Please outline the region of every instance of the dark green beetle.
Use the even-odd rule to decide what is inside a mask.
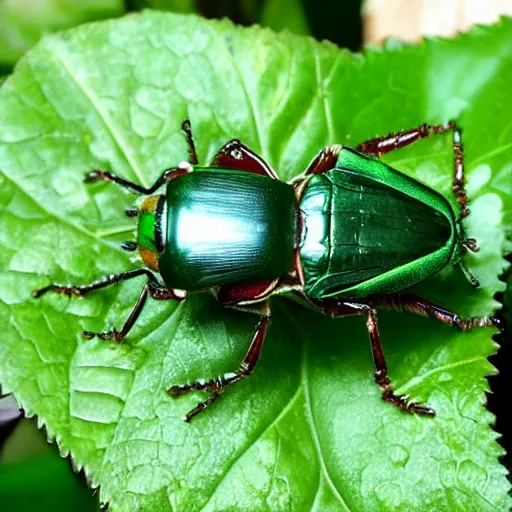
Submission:
[[[218,398],[226,387],[250,375],[258,361],[270,321],[269,297],[286,293],[329,316],[365,315],[372,346],[376,381],[383,390],[383,398],[404,410],[434,416],[434,411],[428,406],[408,402],[405,397],[395,395],[388,376],[377,324],[376,308],[396,308],[435,318],[464,330],[498,324],[495,318],[461,318],[435,304],[402,291],[436,273],[449,264],[458,264],[467,250],[477,251],[475,240],[464,237],[461,221],[469,213],[464,186],[463,154],[460,131],[454,123],[436,126],[423,125],[417,128],[366,141],[354,149],[338,145],[330,146],[320,151],[303,174],[286,183],[280,181],[274,171],[260,158],[237,140],[232,140],[219,151],[208,167],[198,166],[190,125],[187,120],[183,126],[189,145],[190,160],[165,171],[149,190],[100,169],[89,173],[85,181],[109,181],[147,196],[138,210],[126,210],[128,216],[138,216],[138,242],[125,242],[125,250],[138,250],[145,268],[105,277],[89,285],[79,286],[50,285],[33,293],[37,298],[49,290],[70,296],[83,296],[91,291],[142,275],[147,276],[147,281],[133,310],[121,329],[98,333],[84,332],[84,337],[122,341],[137,319],[148,296],[158,300],[184,300],[189,292],[212,290],[220,302],[226,306],[257,313],[261,316],[247,353],[238,370],[207,381],[199,380],[189,384],[171,386],[167,391],[172,398],[193,391],[207,391],[210,395],[183,418],[188,421]],[[452,130],[455,168],[453,190],[462,209],[458,217],[446,199],[435,191],[389,167],[378,159],[381,154],[403,147],[422,138]],[[165,184],[165,195],[152,195]]]

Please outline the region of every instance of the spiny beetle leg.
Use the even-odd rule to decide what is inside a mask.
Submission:
[[[435,410],[430,407],[429,406],[412,402],[408,402],[406,396],[395,395],[392,387],[390,386],[386,387],[382,386],[383,388],[382,399],[394,405],[400,409],[414,414],[418,414],[433,417],[436,415]]]
[[[34,298],[38,298],[48,292],[53,292],[71,296],[83,297],[92,291],[111,286],[125,280],[132,279],[144,275],[149,279],[145,285],[135,305],[120,331],[115,329],[98,333],[87,331],[83,331],[83,336],[87,339],[91,339],[95,337],[105,340],[112,340],[117,342],[121,342],[131,329],[138,318],[149,295],[156,300],[176,300],[181,301],[186,297],[185,293],[164,287],[159,286],[158,282],[152,272],[147,269],[138,269],[124,273],[105,276],[99,280],[89,284],[80,286],[66,286],[53,284],[33,292]]]
[[[458,315],[443,308],[437,304],[410,293],[397,293],[399,294],[381,295],[376,295],[369,298],[368,303],[377,308],[390,309],[407,311],[421,316],[434,318],[444,323],[458,327],[461,331],[467,331],[476,327],[484,327],[493,326],[500,329],[501,325],[499,319],[495,317],[477,317],[461,318]]]
[[[109,340],[117,342],[122,342],[125,337],[131,329],[141,313],[147,299],[149,286],[147,283],[143,288],[139,297],[136,303],[122,327],[120,331],[113,329],[109,331],[99,332],[83,331],[83,337],[90,340],[96,337],[103,340]]]
[[[100,181],[112,182],[118,185],[123,188],[142,194],[146,194],[146,189],[143,187],[137,184],[124,179],[110,172],[99,169],[96,169],[86,174],[84,180],[85,183],[94,183]]]
[[[105,276],[98,280],[90,284],[77,286],[67,285],[52,284],[33,292],[33,297],[38,298],[48,292],[53,292],[69,296],[83,297],[92,291],[110,286],[116,284],[121,281],[138,277],[142,275],[147,275],[153,277],[150,271],[146,269],[136,269],[136,270]]]
[[[378,327],[377,314],[375,309],[368,308],[367,313],[367,320],[366,324],[370,336],[372,348],[372,352],[374,364],[374,377],[377,384],[383,389],[382,396],[383,400],[391,403],[404,411],[430,416],[435,416],[435,411],[428,406],[412,402],[408,402],[407,397],[395,394],[388,375],[387,365],[384,354],[381,342],[380,333]]]
[[[99,181],[105,181],[112,182],[122,187],[135,192],[146,195],[151,195],[167,182],[178,177],[185,175],[193,170],[192,166],[186,162],[182,162],[176,167],[165,170],[152,186],[146,188],[132,182],[126,180],[110,172],[97,169],[86,174],[84,181],[87,183],[93,183]]]
[[[120,330],[114,329],[97,333],[89,331],[83,331],[83,337],[90,340],[96,337],[103,340],[110,340],[120,343],[126,337],[139,317],[147,300],[148,294],[153,298],[157,300],[173,300],[180,301],[185,299],[185,293],[179,295],[174,289],[159,286],[156,282],[155,278],[151,275],[149,282],[145,284],[141,292],[137,301],[125,322]]]
[[[192,383],[179,385],[173,385],[166,391],[173,399],[193,391],[210,392],[209,398],[201,402],[184,416],[182,418],[185,422],[190,422],[192,418],[204,410],[215,401],[217,400],[227,387],[237,382],[250,376],[254,369],[260,357],[262,348],[266,337],[270,321],[270,310],[267,302],[265,302],[261,311],[262,317],[258,323],[254,333],[247,353],[237,370],[207,381],[202,380],[198,380]]]
[[[182,129],[186,136],[188,147],[189,158],[189,162],[193,165],[197,165],[198,161],[197,154],[194,141],[190,122],[187,118],[182,124]]]
[[[467,205],[468,200],[465,188],[465,178],[462,139],[461,131],[455,122],[451,121],[444,125],[430,125],[424,124],[412,129],[397,132],[384,136],[371,139],[361,143],[357,148],[361,152],[379,157],[383,154],[399,149],[403,148],[421,139],[437,134],[441,134],[449,131],[453,132],[454,173],[453,184],[453,192],[461,208],[461,217],[465,217],[470,214]]]
[[[141,194],[148,195],[152,194],[168,181],[188,173],[193,170],[190,164],[196,165],[197,163],[197,156],[193,139],[189,120],[185,120],[181,126],[186,135],[189,149],[189,153],[190,163],[184,162],[180,163],[177,167],[170,168],[164,171],[154,184],[147,188],[124,179],[108,171],[96,169],[86,174],[84,180],[87,183],[94,183],[100,181],[105,181],[115,183],[121,187]],[[126,214],[129,216],[137,215],[137,210],[126,210]]]
[[[462,140],[461,130],[457,127],[455,123],[452,122],[448,124],[453,131],[454,170],[454,174],[452,190],[461,208],[461,217],[463,218],[469,215],[470,212],[467,206],[468,199],[465,189],[465,179],[464,160]],[[473,250],[477,251],[476,241],[473,240]]]
[[[382,396],[383,400],[391,403],[402,410],[409,412],[430,416],[435,416],[435,411],[429,406],[408,401],[406,396],[395,395],[388,374],[387,366],[381,342],[378,326],[376,310],[369,304],[364,302],[346,302],[335,299],[325,299],[310,302],[325,314],[334,318],[346,316],[356,316],[367,315],[367,320],[366,325],[370,336],[374,366],[374,376],[375,382],[383,389]]]
[[[335,168],[342,146],[336,144],[324,148],[313,158],[305,172],[306,175],[313,174],[321,174]]]
[[[226,169],[240,170],[260,175],[266,176],[273,179],[279,179],[274,170],[262,159],[255,153],[237,139],[233,139],[220,148],[210,164],[213,167],[218,167]]]
[[[391,152],[405,147],[417,141],[428,137],[434,134],[444,133],[451,130],[455,130],[459,131],[454,122],[450,122],[445,125],[433,125],[423,124],[417,127],[410,129],[391,133],[387,135],[374,138],[360,143],[356,148],[363,153],[379,157],[383,154]]]

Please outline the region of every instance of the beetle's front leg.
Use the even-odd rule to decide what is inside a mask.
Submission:
[[[197,165],[197,155],[191,129],[190,121],[187,118],[182,124],[182,129],[186,136],[189,155],[189,162],[182,162],[176,167],[165,170],[155,183],[148,188],[142,186],[124,179],[108,171],[100,169],[96,169],[86,174],[84,181],[87,183],[94,183],[100,181],[112,182],[125,189],[138,193],[146,195],[150,195],[157,191],[164,184],[193,170],[193,165]],[[137,215],[137,210],[130,209],[125,211],[127,216],[132,217]]]
[[[192,418],[204,410],[215,401],[217,400],[227,387],[251,375],[260,357],[262,348],[266,337],[270,321],[270,309],[268,301],[260,303],[259,308],[255,311],[262,316],[256,327],[248,350],[238,369],[234,372],[229,372],[208,381],[202,380],[198,380],[188,384],[178,385],[173,385],[166,391],[172,398],[176,398],[193,391],[210,392],[209,398],[201,402],[184,416],[182,418],[185,422],[190,422]]]
[[[190,122],[187,118],[182,124],[182,129],[186,136],[188,148],[189,156],[189,163],[193,165],[197,165],[198,163],[197,153],[196,150]]]
[[[180,301],[185,299],[186,294],[180,290],[175,290],[168,288],[159,286],[158,282],[152,272],[147,269],[138,269],[122,273],[105,276],[95,282],[85,285],[68,285],[52,284],[33,292],[33,297],[38,298],[49,292],[57,293],[71,297],[85,297],[89,292],[114,285],[122,281],[132,279],[143,275],[147,276],[148,281],[144,286],[138,299],[130,314],[120,330],[115,329],[98,333],[87,331],[83,331],[83,336],[87,339],[91,339],[95,337],[105,340],[112,340],[117,342],[121,342],[131,329],[140,315],[149,294],[153,298],[157,300],[175,300]]]
[[[89,292],[111,286],[125,280],[127,280],[145,275],[152,279],[153,275],[148,269],[137,269],[131,271],[104,276],[98,280],[86,285],[69,285],[51,284],[43,288],[33,291],[33,298],[39,298],[43,295],[49,292],[53,292],[71,297],[85,297]]]
[[[131,191],[146,195],[150,195],[157,191],[162,186],[171,180],[192,172],[193,168],[192,165],[187,162],[181,162],[178,166],[165,170],[155,183],[148,188],[143,187],[135,183],[126,180],[108,171],[97,169],[86,174],[84,181],[87,183],[94,183],[98,181],[105,181],[114,183],[121,187]],[[128,209],[127,216],[133,216],[132,211]]]

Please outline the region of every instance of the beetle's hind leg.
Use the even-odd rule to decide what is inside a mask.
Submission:
[[[474,328],[487,327],[492,327],[501,328],[500,320],[496,317],[472,317],[464,318],[448,310],[433,302],[429,301],[411,293],[395,293],[397,294],[379,295],[375,295],[369,298],[373,306],[384,309],[391,309],[401,311],[405,311],[427,317],[431,317],[442,322],[456,327],[463,331],[468,331]]]
[[[358,302],[349,302],[333,299],[316,300],[312,301],[301,295],[301,297],[325,314],[334,318],[346,316],[367,316],[366,324],[371,342],[374,365],[374,377],[377,384],[383,389],[382,398],[403,410],[428,416],[435,416],[435,411],[429,406],[408,401],[406,396],[401,396],[395,394],[388,375],[388,371],[379,333],[376,308],[390,310],[407,311],[421,316],[434,318],[444,323],[458,327],[462,331],[467,331],[476,328],[492,326],[500,329],[500,321],[494,317],[478,317],[462,318],[434,303],[409,293],[390,294],[373,295]]]
[[[383,351],[377,319],[377,313],[375,309],[369,308],[367,312],[367,320],[366,325],[370,336],[372,348],[372,352],[374,364],[374,376],[376,383],[383,389],[382,396],[383,400],[391,403],[399,408],[408,412],[429,416],[435,416],[435,411],[429,406],[413,402],[409,402],[406,396],[395,394],[388,375],[387,365]]]
[[[267,301],[261,303],[261,309],[257,312],[262,316],[256,327],[248,350],[238,369],[234,372],[227,373],[207,381],[203,380],[197,380],[191,383],[171,386],[166,392],[174,399],[188,393],[197,391],[210,393],[207,399],[199,403],[182,418],[185,422],[190,422],[192,418],[203,411],[220,397],[227,387],[250,376],[252,373],[260,357],[262,348],[266,337],[270,321],[270,309]]]
[[[374,378],[376,382],[382,390],[382,399],[393,404],[400,409],[412,413],[430,416],[435,416],[435,411],[429,406],[413,402],[408,402],[408,396],[396,395],[388,375],[388,371],[380,336],[378,325],[377,313],[373,305],[367,303],[345,302],[334,299],[327,299],[312,302],[313,305],[329,316],[336,318],[346,316],[358,316],[367,315],[366,324],[370,338],[371,344],[374,367]]]
[[[465,217],[470,214],[467,205],[468,200],[465,188],[465,179],[463,149],[461,130],[454,121],[451,121],[443,125],[433,125],[423,124],[415,128],[397,132],[365,141],[358,145],[357,149],[363,153],[379,157],[383,154],[403,148],[419,140],[429,137],[433,135],[445,133],[449,131],[453,131],[453,141],[452,145],[454,156],[454,172],[452,189],[461,209],[461,218]]]

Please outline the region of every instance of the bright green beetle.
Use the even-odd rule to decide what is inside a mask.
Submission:
[[[210,395],[183,418],[188,421],[215,401],[228,386],[250,375],[258,361],[270,321],[269,297],[279,294],[288,294],[323,313],[332,316],[365,315],[372,346],[376,382],[383,389],[382,398],[404,410],[434,416],[433,409],[394,394],[389,378],[378,329],[376,308],[396,308],[435,318],[464,330],[499,324],[495,318],[462,318],[428,301],[402,291],[436,273],[449,264],[458,264],[467,250],[477,251],[475,240],[464,237],[461,221],[469,213],[464,186],[463,154],[460,131],[454,123],[436,126],[427,125],[363,142],[357,149],[336,145],[321,150],[304,173],[287,183],[281,182],[273,170],[260,158],[237,140],[227,143],[207,167],[198,166],[190,125],[186,120],[183,126],[189,145],[190,160],[165,171],[149,190],[100,169],[89,173],[85,181],[109,181],[147,196],[138,210],[127,210],[127,216],[138,216],[138,242],[125,242],[125,250],[138,250],[145,268],[108,276],[86,286],[50,285],[33,293],[36,298],[49,291],[76,296],[142,275],[148,279],[134,308],[121,329],[98,333],[84,332],[84,337],[122,341],[138,318],[148,295],[158,300],[184,300],[188,293],[212,290],[220,302],[227,306],[261,315],[247,353],[238,370],[209,380],[171,386],[167,391],[172,398],[193,391],[206,391]],[[389,167],[378,159],[381,154],[403,147],[422,138],[452,130],[455,168],[453,190],[462,209],[458,217],[446,199],[435,191]],[[152,195],[165,184],[165,195]]]

